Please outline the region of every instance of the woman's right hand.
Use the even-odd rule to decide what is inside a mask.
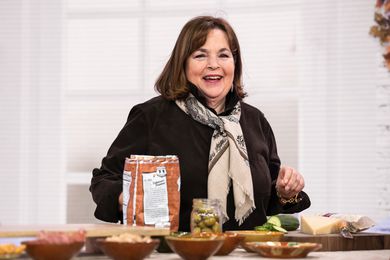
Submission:
[[[280,169],[276,184],[276,189],[281,196],[286,199],[288,199],[293,197],[299,193],[304,188],[305,184],[303,176],[295,169],[291,167],[286,166],[282,166]]]

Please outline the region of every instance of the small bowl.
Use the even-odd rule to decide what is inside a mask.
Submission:
[[[254,252],[251,248],[247,246],[248,241],[249,242],[258,242],[277,241],[281,241],[284,235],[284,233],[283,232],[271,231],[262,231],[246,230],[243,230],[239,231],[233,231],[236,233],[245,238],[243,240],[240,244],[247,252]]]
[[[182,236],[184,237],[167,236],[166,241],[170,248],[182,258],[186,260],[205,260],[216,253],[222,245],[225,239],[225,237],[218,235],[213,235],[215,236],[196,237]]]
[[[158,246],[160,242],[158,239],[154,239],[150,242],[119,242],[107,241],[104,239],[98,239],[97,242],[98,245],[103,252],[105,254],[111,258],[115,260],[141,260],[150,255]]]
[[[219,256],[231,254],[230,253],[244,240],[244,237],[239,235],[238,233],[230,232],[226,232],[221,235],[225,237],[225,239],[221,247],[217,252],[215,255],[221,255]]]
[[[156,250],[160,253],[173,253],[172,249],[169,247],[167,243],[165,237],[167,236],[154,236],[151,238],[155,238],[160,240],[160,243]],[[190,232],[176,231],[178,232],[172,232],[171,231],[170,236],[177,237],[181,237],[185,236],[186,237],[190,237],[192,236]]]
[[[165,236],[152,236],[153,239],[157,239],[159,240],[159,244],[157,248],[156,249],[157,252],[162,253],[171,253],[173,252],[168,245],[165,240]]]
[[[44,242],[37,240],[33,240],[29,241],[25,241],[21,243],[26,245],[26,251],[29,256],[35,260],[45,260],[49,259],[64,260],[68,260],[79,253],[81,249],[84,245],[84,242],[79,242],[65,243],[57,244]]]
[[[12,259],[17,258],[22,255],[25,251],[25,245],[20,245],[18,246],[14,244],[8,243],[4,244],[0,244],[0,259]]]
[[[6,260],[10,259],[14,259],[19,257],[24,253],[12,253],[10,254],[0,254],[0,260],[6,259]]]
[[[255,252],[264,257],[275,258],[302,258],[307,256],[310,252],[318,250],[322,248],[322,244],[314,243],[285,242],[248,242],[247,245],[249,247]]]

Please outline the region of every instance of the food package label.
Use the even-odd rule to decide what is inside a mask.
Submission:
[[[150,173],[143,173],[142,176],[143,180],[144,198],[144,217],[146,225],[160,225],[164,226],[164,223],[168,223],[169,221],[168,196],[167,187],[166,171],[165,167],[158,167],[156,172]]]

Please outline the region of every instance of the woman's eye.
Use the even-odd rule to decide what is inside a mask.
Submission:
[[[223,53],[219,55],[221,58],[228,58],[231,56],[229,54]]]
[[[205,54],[196,54],[194,57],[195,59],[204,58],[205,56]]]

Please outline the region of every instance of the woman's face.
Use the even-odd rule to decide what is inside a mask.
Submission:
[[[189,56],[186,62],[186,77],[191,82],[203,93],[209,106],[218,105],[224,99],[231,88],[233,83],[235,65],[234,64],[234,58],[229,46],[226,33],[219,29],[212,29],[208,34],[207,39],[204,45]]]

